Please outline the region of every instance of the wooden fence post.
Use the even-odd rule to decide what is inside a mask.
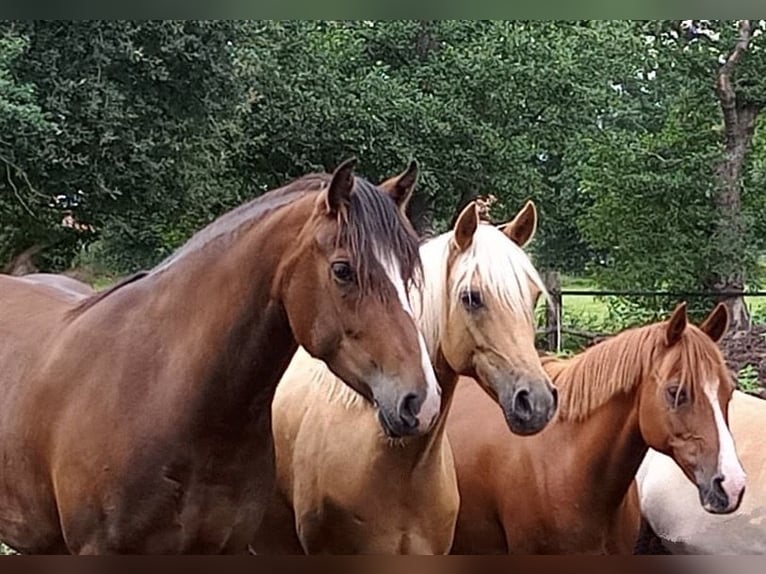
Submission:
[[[561,315],[563,299],[561,293],[561,281],[560,274],[555,271],[549,271],[544,274],[544,283],[550,296],[550,300],[547,304],[546,317],[546,327],[547,351],[561,352]]]

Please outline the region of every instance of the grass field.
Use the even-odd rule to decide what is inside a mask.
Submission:
[[[608,312],[606,299],[588,295],[564,295],[562,301],[564,315],[568,312],[579,315],[586,315],[594,317],[597,321],[602,322],[607,319]],[[577,290],[599,290],[599,286],[591,278],[579,277],[562,276],[562,289]]]

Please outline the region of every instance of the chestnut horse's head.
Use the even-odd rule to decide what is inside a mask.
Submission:
[[[488,394],[501,405],[511,432],[524,435],[533,434],[543,429],[552,418],[557,408],[557,392],[543,368],[535,346],[535,305],[545,286],[522,247],[530,241],[536,229],[537,219],[535,205],[529,201],[512,222],[497,227],[480,221],[478,204],[472,201],[460,214],[452,232],[426,243],[421,251],[426,273],[425,301],[420,312],[420,325],[429,342],[431,356],[440,351],[452,371],[474,377]]]
[[[709,512],[719,514],[732,512],[738,508],[745,489],[746,476],[739,460],[728,424],[728,405],[734,389],[734,384],[717,343],[726,331],[728,324],[728,313],[724,304],[719,304],[698,328],[687,321],[686,303],[679,305],[667,322],[660,324],[656,337],[654,367],[651,372],[644,373],[645,381],[639,395],[639,422],[642,435],[649,446],[673,458],[689,479],[697,486],[702,506]]]
[[[316,197],[312,213],[295,240],[292,254],[279,269],[275,297],[283,302],[296,340],[312,355],[324,361],[333,372],[348,385],[378,406],[384,430],[393,437],[428,432],[440,409],[440,391],[422,338],[416,327],[407,295],[408,286],[420,273],[418,239],[403,214],[417,177],[417,165],[413,162],[405,172],[379,187],[353,175],[355,160],[351,159],[339,166]]]

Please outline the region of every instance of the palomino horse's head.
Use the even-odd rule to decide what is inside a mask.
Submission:
[[[672,457],[691,481],[698,487],[701,504],[708,512],[720,514],[732,512],[738,508],[745,489],[746,475],[740,463],[728,425],[728,404],[735,388],[721,352],[716,344],[728,328],[728,313],[724,304],[719,304],[699,327],[689,324],[687,318],[686,303],[681,303],[667,322],[659,325],[661,330],[654,335],[660,339],[655,346],[654,370],[644,373],[645,380],[639,395],[639,422],[642,435],[649,446]]]
[[[535,331],[534,309],[538,298],[544,289],[541,279],[522,247],[530,241],[536,229],[537,217],[534,204],[530,201],[512,221],[498,228],[480,221],[478,205],[473,201],[460,214],[452,232],[425,244],[421,253],[428,277],[434,277],[447,287],[425,289],[424,297],[438,298],[423,305],[421,326],[431,345],[437,341],[444,358],[454,372],[474,377],[489,395],[501,405],[511,431],[521,435],[533,434],[543,429],[555,413],[557,406],[557,393],[543,369],[534,345]],[[428,349],[433,354],[438,350]]]
[[[428,432],[440,409],[440,392],[422,337],[416,327],[407,295],[407,286],[420,271],[418,240],[401,210],[408,200],[417,176],[417,165],[413,162],[406,171],[382,188],[353,175],[354,160],[349,160],[338,167],[317,197],[312,214],[296,237],[293,255],[280,269],[276,286],[298,343],[315,357],[323,360],[334,373],[352,388],[378,405],[383,428],[393,437]]]

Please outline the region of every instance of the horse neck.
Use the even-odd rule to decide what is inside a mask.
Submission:
[[[153,288],[148,291],[145,307],[155,316],[162,318],[155,328],[171,356],[184,356],[185,387],[178,390],[197,402],[197,415],[211,421],[223,420],[232,425],[239,419],[247,423],[255,413],[270,422],[268,411],[280,376],[297,348],[283,305],[271,298],[272,283],[279,264],[294,242],[296,234],[306,219],[305,205],[288,205],[255,222],[244,223],[227,237],[217,238],[152,273]],[[294,233],[285,233],[283,229],[295,229]]]
[[[628,392],[618,392],[583,420],[561,422],[560,439],[569,441],[575,451],[575,459],[582,470],[579,488],[585,490],[580,493],[583,500],[591,500],[608,515],[615,511],[623,501],[647,451],[648,447],[642,437],[639,425],[638,398],[639,384]]]

